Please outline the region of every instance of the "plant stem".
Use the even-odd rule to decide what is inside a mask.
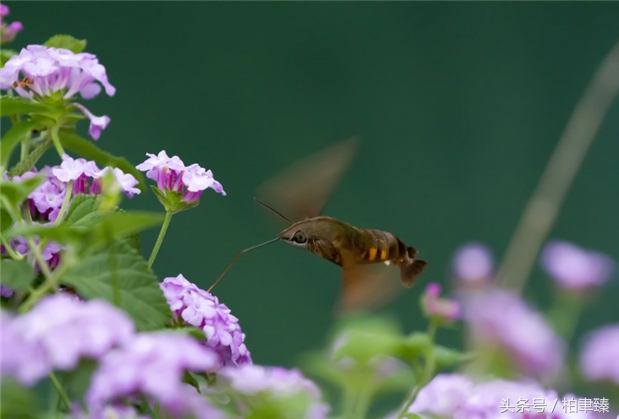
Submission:
[[[437,324],[435,320],[431,318],[428,327],[428,331],[427,333],[431,344],[429,351],[426,356],[423,375],[420,380],[404,403],[400,412],[397,417],[397,419],[403,419],[408,412],[409,408],[414,402],[421,389],[431,380],[435,369],[435,357],[434,344],[437,328]]]
[[[56,376],[53,372],[49,373],[50,378],[60,397],[60,398],[66,406],[66,408],[70,410],[71,409],[71,405],[70,400],[67,395],[62,385]]]
[[[64,215],[66,212],[69,205],[70,199],[71,201],[72,191],[73,181],[69,181],[67,185],[67,187],[65,191],[65,195],[61,208],[57,217],[54,223],[55,224],[57,224],[61,222],[64,217]]]
[[[148,267],[151,268],[158,253],[166,233],[170,223],[173,214],[169,211],[167,211],[160,231],[157,240],[149,258],[148,263]]]
[[[566,342],[570,342],[576,328],[578,324],[578,320],[582,311],[586,305],[588,299],[583,295],[571,295],[565,292],[560,292],[559,296],[556,299],[554,304],[548,313],[547,317],[553,326]]]
[[[68,265],[66,262],[62,262],[54,271],[50,276],[46,277],[45,281],[29,295],[27,299],[20,305],[19,309],[19,313],[24,313],[31,309],[34,305],[48,290],[56,285],[57,281],[68,267]]]
[[[52,138],[54,145],[61,159],[63,155],[66,154],[64,150],[60,141],[59,134],[59,130],[60,126],[56,125],[51,129]]]
[[[619,92],[619,43],[616,43],[602,62],[573,113],[560,139],[547,164],[534,192],[526,206],[497,273],[498,282],[519,292],[523,289],[542,244],[554,222],[561,206],[586,154],[593,141],[608,110]]]

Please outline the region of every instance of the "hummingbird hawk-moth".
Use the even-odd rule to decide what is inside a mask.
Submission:
[[[260,200],[254,199],[260,204],[288,222],[290,226],[281,231],[276,238],[241,251],[232,261],[211,287],[210,291],[243,253],[280,240],[309,251],[342,267],[344,290],[340,308],[345,311],[365,308],[386,301],[394,292],[397,281],[390,277],[393,270],[389,265],[394,265],[399,268],[401,284],[409,289],[414,283],[416,276],[422,272],[428,263],[417,259],[417,250],[407,245],[394,234],[379,230],[358,228],[335,218],[319,215],[328,195],[351,160],[357,144],[356,139],[351,139],[315,154],[292,166],[265,184],[260,190],[288,214],[294,214],[298,221],[294,221]]]

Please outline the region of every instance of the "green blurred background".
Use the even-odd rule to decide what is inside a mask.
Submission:
[[[207,190],[198,208],[175,216],[154,269],[160,278],[182,274],[206,289],[239,250],[273,237],[278,231],[252,199],[258,185],[295,160],[355,134],[361,138],[360,152],[329,202],[325,213],[361,227],[390,230],[418,249],[431,265],[416,286],[384,310],[396,314],[407,330],[424,327],[416,302],[427,281],[449,282],[449,262],[455,248],[471,239],[487,243],[500,258],[524,207],[560,135],[599,62],[619,38],[619,3],[170,3],[8,2],[12,20],[22,20],[26,28],[10,47],[42,42],[54,34],[65,33],[89,40],[87,51],[98,55],[118,93],[112,98],[100,97],[86,104],[95,115],[107,114],[113,120],[97,144],[136,163],[161,150],[211,169],[227,190],[226,198]],[[340,272],[335,265],[280,243],[243,256],[215,292],[239,318],[255,363],[292,366],[300,353],[322,346],[333,322],[333,306],[340,290]],[[571,189],[551,235],[619,257],[619,203],[619,103],[614,103]],[[598,300],[585,311],[578,332],[619,319],[617,275]],[[548,306],[552,289],[548,279],[537,266],[525,291],[541,309]],[[161,210],[151,193],[125,203],[132,208]],[[143,235],[144,252],[147,256],[158,232],[152,230]],[[457,342],[458,332],[444,331],[438,338],[446,343]]]

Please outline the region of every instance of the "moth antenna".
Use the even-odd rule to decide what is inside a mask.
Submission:
[[[234,264],[241,255],[250,251],[264,246],[272,243],[281,239],[278,237],[263,243],[251,247],[241,251],[236,255],[225,269],[215,281],[207,291],[209,293],[225,275]]]
[[[258,199],[259,198],[254,197],[254,200],[259,204],[273,213],[277,215],[284,220],[290,223],[290,224],[294,224],[294,222],[270,206]]]

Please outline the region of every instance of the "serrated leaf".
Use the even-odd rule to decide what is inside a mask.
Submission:
[[[34,167],[36,163],[51,146],[53,141],[48,140],[36,147],[32,151],[27,157],[9,170],[9,176],[20,176],[24,173],[30,170]]]
[[[89,160],[93,160],[101,165],[106,166],[117,167],[126,173],[132,174],[139,182],[138,188],[143,192],[146,191],[143,174],[124,158],[115,156],[100,149],[90,141],[79,136],[72,132],[65,130],[61,130],[59,134],[60,140],[63,146],[74,151]]]
[[[127,212],[118,208],[111,212],[99,211],[100,197],[92,195],[76,195],[72,200],[70,208],[63,223],[71,226],[80,231],[89,231],[91,235],[90,246],[107,242],[110,237],[118,238],[126,236],[126,242],[139,253],[141,252],[140,240],[138,232],[144,229],[160,224],[163,220],[163,215],[155,213],[143,212]]]
[[[45,104],[18,97],[1,96],[0,99],[0,116],[9,116],[19,114],[48,114],[52,108]]]
[[[77,54],[85,50],[87,44],[87,40],[79,40],[69,35],[54,35],[44,43],[44,46],[57,48],[61,48],[69,50]]]
[[[126,311],[134,321],[138,330],[142,331],[160,329],[171,322],[171,312],[160,288],[156,277],[148,267],[146,261],[124,242],[116,242],[108,248],[86,258],[76,265],[68,269],[61,279],[61,283],[74,286],[79,294],[86,299],[101,298],[114,304],[114,284],[118,286],[119,307]]]
[[[22,140],[35,129],[40,128],[39,124],[33,121],[21,121],[10,128],[2,138],[0,145],[0,149],[1,163],[2,167],[7,167],[9,160],[14,149],[20,142]]]
[[[30,264],[23,260],[19,261],[7,259],[0,259],[0,271],[1,277],[0,282],[4,285],[14,290],[23,291],[27,290],[35,276],[34,268]]]
[[[102,215],[96,227],[97,232],[102,236],[109,237],[110,235],[115,238],[127,236],[162,223],[164,218],[162,214],[138,211],[124,212],[113,211]]]
[[[71,225],[79,224],[83,219],[96,212],[99,207],[99,198],[95,195],[77,194],[71,200],[70,206],[64,221],[66,224]]]

